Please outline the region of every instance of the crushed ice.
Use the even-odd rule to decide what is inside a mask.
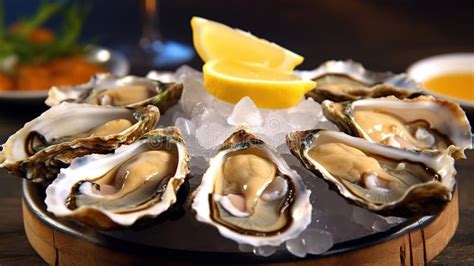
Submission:
[[[304,99],[297,106],[287,109],[271,110],[257,108],[249,97],[244,97],[235,105],[221,101],[210,95],[204,87],[202,73],[184,65],[176,71],[175,78],[184,84],[183,94],[178,104],[170,109],[161,119],[160,126],[174,125],[179,128],[186,142],[188,151],[192,157],[190,167],[193,177],[190,181],[192,188],[197,186],[208,164],[208,160],[215,154],[217,148],[234,130],[239,125],[244,123],[250,126],[253,132],[283,155],[288,164],[301,175],[306,185],[311,191],[311,202],[313,206],[312,221],[306,230],[297,238],[288,241],[280,247],[254,247],[242,244],[238,246],[241,252],[251,252],[260,256],[270,256],[277,250],[286,249],[295,256],[303,257],[309,254],[321,254],[330,249],[334,243],[346,241],[389,229],[392,225],[402,222],[404,219],[387,219],[372,213],[364,209],[350,205],[334,191],[330,190],[325,182],[316,177],[303,167],[297,159],[291,155],[285,143],[285,137],[288,132],[295,130],[303,130],[315,128],[338,129],[324,117],[320,105],[312,99]]]

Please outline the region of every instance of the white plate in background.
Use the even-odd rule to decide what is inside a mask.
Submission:
[[[456,73],[462,73],[469,72],[474,73],[474,53],[453,53],[451,54],[446,54],[429,57],[418,61],[412,64],[407,70],[407,74],[416,81],[420,83],[423,83],[432,78],[441,74]],[[423,90],[427,93],[437,96],[441,98],[445,98],[459,103],[464,109],[472,114],[474,113],[474,101],[456,98],[451,96],[435,92],[423,86]],[[474,84],[472,84],[472,93],[474,93]]]
[[[129,63],[125,57],[121,54],[101,47],[94,47],[82,57],[89,62],[94,63],[104,68],[115,75],[120,76],[124,76],[128,74],[130,69]],[[13,90],[7,91],[0,91],[0,100],[5,101],[7,100],[11,102],[40,102],[46,99],[48,95],[48,87],[43,90],[33,91],[18,91]]]

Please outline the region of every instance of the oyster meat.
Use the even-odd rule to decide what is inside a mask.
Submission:
[[[169,108],[178,102],[181,95],[183,87],[181,83],[172,82],[170,83],[164,83],[157,80],[134,76],[118,77],[108,73],[97,74],[87,83],[75,86],[65,87],[54,87],[50,89],[46,104],[50,106],[58,105],[62,102],[87,103],[97,105],[104,105],[132,107],[151,105],[157,106],[162,114]]]
[[[254,246],[276,246],[290,239],[297,237],[310,223],[312,206],[309,201],[310,192],[305,186],[298,174],[288,166],[283,158],[267,145],[244,128],[240,128],[231,135],[220,148],[216,156],[211,159],[209,167],[203,177],[202,182],[196,191],[192,207],[199,221],[215,226],[223,236],[242,244],[248,244]]]
[[[287,136],[287,143],[292,153],[310,170],[322,178],[343,197],[353,203],[374,212],[384,215],[407,217],[415,217],[434,214],[441,210],[451,199],[455,184],[455,178],[454,159],[446,152],[418,152],[398,149],[369,142],[363,139],[350,136],[340,132],[315,129],[314,130],[290,132]]]
[[[317,87],[305,95],[314,99],[320,103],[327,99],[337,102],[367,98],[377,98],[392,95],[398,98],[405,98],[422,92],[419,85],[405,74],[400,74],[396,75],[390,72],[374,72],[366,70],[361,64],[349,60],[345,61],[329,61],[324,63],[316,69],[311,71],[302,71],[298,72],[300,76],[306,79],[311,79],[317,82]]]
[[[66,217],[102,229],[113,229],[119,227],[130,226],[140,219],[156,217],[170,208],[177,200],[177,192],[189,172],[188,167],[189,157],[186,150],[184,142],[178,129],[173,127],[151,131],[132,144],[122,146],[112,154],[91,154],[74,160],[68,168],[64,169],[46,190],[46,200],[47,210],[59,217]]]
[[[86,104],[63,103],[49,109],[37,118],[25,124],[24,127],[8,138],[7,142],[2,145],[3,149],[0,156],[2,160],[0,166],[8,170],[11,174],[38,182],[47,181],[55,178],[61,168],[69,165],[72,159],[93,153],[111,153],[122,144],[129,144],[140,138],[143,134],[155,128],[160,116],[159,110],[154,106],[131,108],[104,106],[98,106]]]
[[[361,137],[372,142],[404,149],[436,151],[448,149],[454,158],[465,158],[464,149],[472,148],[471,135],[471,127],[464,112],[457,103],[428,96],[420,96],[412,99],[398,99],[394,97],[389,97],[374,99],[363,99],[350,102],[338,103],[330,101],[324,101],[322,105],[324,114],[326,118],[337,125],[339,129],[351,135]]]

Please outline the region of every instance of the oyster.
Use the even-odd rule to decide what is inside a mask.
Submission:
[[[67,217],[101,229],[110,229],[132,225],[139,219],[156,217],[171,207],[177,200],[177,192],[189,172],[188,167],[189,157],[186,150],[184,142],[178,129],[173,127],[150,131],[133,144],[120,146],[113,154],[91,154],[74,160],[68,168],[64,169],[46,190],[46,200],[47,210],[58,217]]]
[[[159,110],[154,106],[128,108],[68,103],[63,103],[47,110],[37,118],[25,124],[24,127],[8,138],[7,142],[3,145],[3,149],[0,156],[2,160],[0,166],[8,170],[11,174],[38,182],[47,181],[56,177],[60,168],[67,166],[74,158],[93,153],[110,153],[122,144],[129,144],[140,138],[143,134],[155,128],[160,116]]]
[[[465,158],[464,149],[472,148],[471,135],[471,128],[464,112],[457,103],[428,96],[420,96],[413,99],[406,99],[402,100],[392,97],[373,99],[364,99],[351,102],[339,103],[324,101],[322,105],[324,114],[326,118],[337,125],[339,129],[351,135],[361,137],[369,141],[399,148],[414,150],[426,150],[435,151],[448,149],[454,158]]]
[[[220,148],[216,156],[211,159],[209,167],[203,177],[202,182],[196,191],[192,206],[199,221],[215,226],[223,236],[242,244],[248,244],[254,246],[261,246],[266,245],[275,246],[298,236],[310,223],[312,206],[309,201],[310,192],[295,171],[290,168],[282,157],[244,128],[240,128],[231,135]]]
[[[454,176],[456,172],[454,168],[454,159],[446,152],[418,152],[398,149],[369,142],[363,139],[350,136],[340,132],[316,129],[314,130],[290,132],[287,136],[287,143],[292,153],[303,163],[305,167],[324,179],[334,189],[345,198],[351,202],[379,214],[406,217],[413,217],[433,214],[439,211],[451,200],[455,182]]]
[[[298,72],[301,77],[307,79],[311,79],[317,82],[317,87],[305,95],[314,99],[320,103],[327,99],[337,102],[367,98],[375,98],[393,95],[399,98],[405,98],[422,92],[419,85],[405,74],[400,74],[396,75],[390,72],[374,72],[366,70],[361,64],[349,60],[345,61],[329,61],[324,63],[316,69],[311,71],[302,71]]]
[[[87,83],[76,86],[64,87],[54,87],[50,89],[46,104],[50,106],[56,105],[62,102],[87,103],[97,105],[105,105],[130,107],[145,106],[150,104],[157,106],[162,114],[169,108],[178,102],[181,95],[183,87],[181,83],[171,82],[173,83],[163,83],[159,81],[135,76],[117,77],[108,73],[97,74]]]

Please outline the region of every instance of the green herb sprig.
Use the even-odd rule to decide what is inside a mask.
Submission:
[[[22,63],[26,64],[46,62],[52,58],[85,52],[86,46],[78,42],[84,23],[85,18],[89,12],[89,7],[82,7],[77,3],[68,2],[58,3],[52,3],[44,0],[34,16],[18,21],[21,26],[21,31],[13,31],[8,28],[4,20],[4,12],[3,2],[0,0],[0,65],[2,65],[2,61],[8,61],[15,57],[15,64]],[[32,43],[28,41],[28,36],[35,30],[43,26],[48,20],[56,16],[62,16],[62,26],[60,31],[55,33],[55,37],[53,41],[49,43]]]

